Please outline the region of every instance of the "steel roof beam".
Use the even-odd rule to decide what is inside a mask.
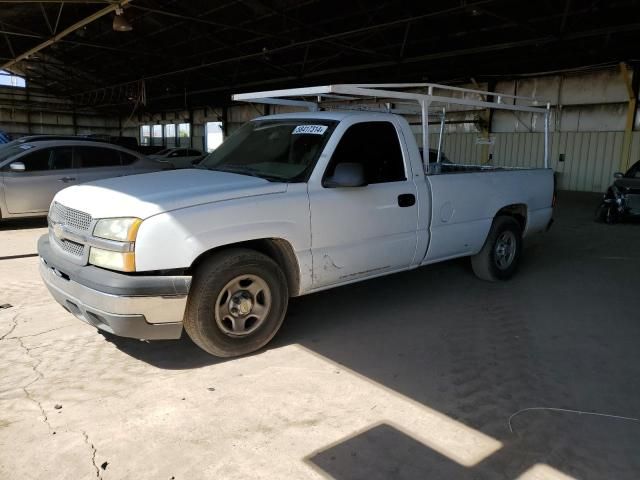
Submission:
[[[59,33],[54,35],[50,38],[36,46],[22,53],[9,62],[5,62],[0,68],[6,70],[22,60],[42,50],[57,42],[63,38],[97,19],[102,17],[114,11],[122,5],[128,4],[131,0],[122,0],[117,3],[112,3],[108,6],[81,20],[68,27]]]

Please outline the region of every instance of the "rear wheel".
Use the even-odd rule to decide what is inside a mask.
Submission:
[[[522,249],[522,234],[520,225],[514,218],[506,216],[500,216],[495,218],[482,250],[477,254],[471,257],[471,261],[474,273],[483,280],[492,281],[505,280],[513,276],[517,269]]]
[[[281,326],[288,305],[288,290],[285,276],[277,264],[270,258],[258,252],[245,249],[234,249],[217,253],[197,268],[187,304],[184,321],[184,327],[191,339],[205,351],[219,357],[231,357],[250,353],[266,345],[273,337]]]

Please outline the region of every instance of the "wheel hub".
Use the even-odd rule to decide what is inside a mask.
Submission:
[[[250,335],[255,331],[267,320],[271,307],[271,291],[265,280],[256,275],[248,274],[236,277],[227,283],[220,292],[215,305],[214,315],[217,326],[224,334],[233,337],[240,337]]]
[[[504,270],[510,267],[515,257],[516,253],[517,244],[515,235],[510,231],[504,231],[497,239],[494,249],[495,262],[498,267],[499,268]]]
[[[252,312],[253,306],[253,300],[251,296],[248,292],[242,292],[237,293],[232,296],[229,302],[229,309],[231,314],[235,317],[245,316]]]

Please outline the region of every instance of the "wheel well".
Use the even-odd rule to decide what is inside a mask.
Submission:
[[[523,233],[525,229],[527,222],[527,206],[524,204],[512,204],[502,208],[496,213],[495,217],[502,216],[511,216],[517,220]]]
[[[235,243],[214,248],[203,253],[195,259],[188,271],[191,275],[198,265],[215,253],[231,248],[245,248],[257,251],[269,257],[277,263],[284,273],[288,283],[289,295],[293,297],[299,296],[300,278],[298,262],[293,249],[287,241],[276,238],[265,238]]]

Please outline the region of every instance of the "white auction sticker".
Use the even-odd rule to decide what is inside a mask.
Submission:
[[[324,125],[300,125],[296,126],[292,133],[293,134],[306,134],[323,135],[328,127]]]

